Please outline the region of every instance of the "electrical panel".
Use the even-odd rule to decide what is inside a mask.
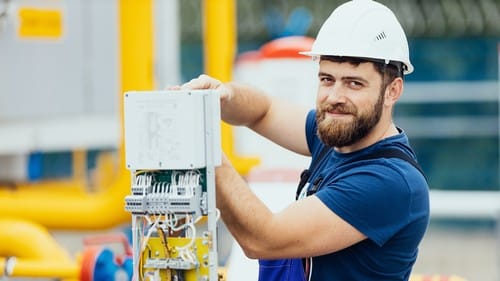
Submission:
[[[164,280],[209,281],[219,280],[217,253],[217,234],[216,227],[219,214],[215,204],[215,167],[221,163],[220,135],[220,105],[218,92],[211,90],[194,90],[192,91],[143,91],[125,92],[124,97],[124,118],[126,167],[131,171],[132,180],[131,193],[125,197],[125,209],[132,214],[132,228],[134,271],[134,281]]]

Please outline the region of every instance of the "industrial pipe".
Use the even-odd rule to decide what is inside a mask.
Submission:
[[[58,245],[48,232],[48,231],[39,225],[30,222],[14,219],[0,219],[0,253],[0,271],[7,277],[43,277],[50,278],[77,279],[79,272],[79,267],[76,262],[72,261],[67,252]]]
[[[83,187],[79,188],[64,182],[39,183],[31,186],[21,186],[15,189],[0,189],[0,219],[12,217],[32,221],[52,229],[71,229],[75,230],[94,229],[104,229],[113,227],[131,220],[130,214],[124,211],[124,199],[130,189],[130,176],[123,173],[106,189],[94,193],[86,192]],[[1,238],[2,244],[6,244]]]

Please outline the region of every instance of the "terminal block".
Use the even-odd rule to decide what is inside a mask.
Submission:
[[[132,186],[132,194],[125,197],[125,209],[134,214],[142,214],[159,215],[166,212],[181,214],[207,215],[207,209],[206,192],[202,192],[202,185],[198,182],[193,185],[186,183],[181,183],[151,180],[140,180],[143,178],[152,178],[155,174],[159,174],[164,172],[144,172],[144,174],[135,176],[137,183]],[[181,174],[181,177],[192,177],[196,178],[198,173],[193,175],[194,171],[189,171],[184,175]],[[143,187],[140,183],[144,183]]]

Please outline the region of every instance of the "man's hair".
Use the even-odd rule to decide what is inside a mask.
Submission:
[[[382,79],[382,88],[385,89],[395,78],[399,77],[404,78],[403,72],[405,67],[403,63],[390,61],[388,64],[381,60],[374,59],[370,58],[350,57],[340,56],[328,56],[322,55],[319,60],[326,60],[339,63],[348,63],[357,66],[362,63],[371,62],[374,66],[376,71],[381,75]]]

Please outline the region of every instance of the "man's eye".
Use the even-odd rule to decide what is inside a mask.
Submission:
[[[352,88],[353,87],[359,88],[363,86],[364,85],[360,82],[356,81],[350,81],[349,84]]]

